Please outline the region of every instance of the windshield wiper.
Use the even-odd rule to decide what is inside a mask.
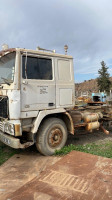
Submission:
[[[3,77],[0,78],[4,80],[4,81],[7,85],[11,85],[11,80],[9,80]]]

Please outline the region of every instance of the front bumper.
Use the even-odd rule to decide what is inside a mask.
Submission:
[[[1,131],[0,132],[0,141],[9,146],[16,149],[23,149],[28,147],[34,144],[34,142],[28,142],[21,144],[20,139],[14,137],[6,134]]]

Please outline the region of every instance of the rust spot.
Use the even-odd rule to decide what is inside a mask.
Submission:
[[[55,129],[52,129],[50,133],[49,132],[48,142],[51,147],[55,147],[59,145],[61,143],[63,136],[63,134],[61,130],[57,128],[53,128]]]
[[[26,91],[26,88],[24,86],[23,90]]]
[[[104,133],[108,135],[109,134],[111,133],[103,127],[101,123],[100,125],[100,128]]]
[[[65,112],[66,117],[67,116],[68,119],[65,119],[66,121],[67,126],[70,133],[74,135],[74,124],[71,115],[68,112]],[[68,120],[69,119],[69,120]]]
[[[10,48],[5,50],[0,51],[0,55],[1,57],[9,53],[16,52],[16,49],[14,48]]]

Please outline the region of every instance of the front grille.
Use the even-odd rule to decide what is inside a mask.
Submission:
[[[4,118],[8,118],[8,97],[6,97],[0,96],[0,117]]]

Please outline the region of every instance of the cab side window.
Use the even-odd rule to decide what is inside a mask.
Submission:
[[[31,79],[46,80],[52,80],[52,61],[51,59],[43,58],[33,57],[27,56],[27,60],[25,55],[24,57],[23,55],[22,60],[22,76],[24,79],[28,78],[26,79]]]

